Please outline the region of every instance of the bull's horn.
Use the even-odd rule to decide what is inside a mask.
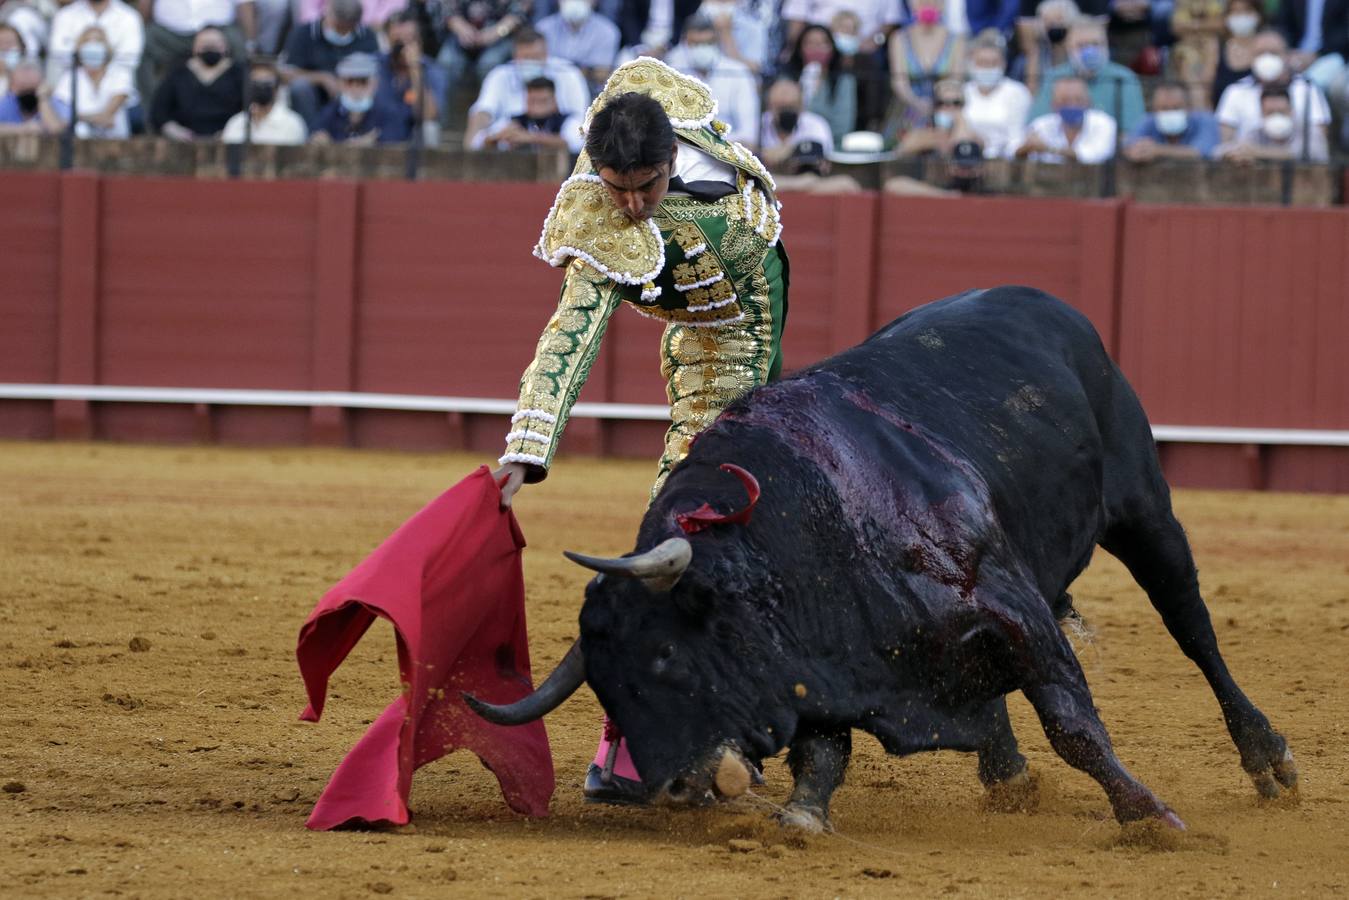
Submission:
[[[462,695],[467,705],[480,716],[490,722],[501,725],[519,725],[537,720],[553,710],[571,696],[585,681],[585,666],[579,638],[553,671],[533,693],[511,704],[497,705],[484,702],[467,693]]]
[[[657,592],[668,591],[673,588],[689,565],[692,557],[692,546],[686,538],[673,537],[645,552],[634,556],[612,559],[592,557],[568,551],[563,552],[567,558],[585,567],[601,573],[640,579],[649,589]]]

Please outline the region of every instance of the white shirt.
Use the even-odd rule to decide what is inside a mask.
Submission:
[[[545,17],[536,24],[535,29],[545,37],[550,54],[584,68],[609,68],[613,66],[619,47],[621,36],[617,26],[599,13],[593,11],[579,27],[574,28],[558,13]]]
[[[126,138],[130,134],[127,113],[128,103],[135,92],[131,72],[123,67],[114,65],[107,68],[101,80],[96,84],[83,67],[76,68],[76,81],[75,112],[80,117],[103,112],[119,96],[127,96],[127,102],[123,102],[116,115],[112,127],[105,129],[77,125],[77,131],[84,137]],[[66,71],[57,82],[52,95],[61,108],[63,118],[69,121],[72,102],[70,73]]]
[[[899,0],[784,0],[781,10],[781,19],[829,26],[834,15],[845,10],[855,13],[860,20],[859,34],[864,39],[888,25],[898,25],[902,18]]]
[[[1227,87],[1220,97],[1216,112],[1216,117],[1220,125],[1232,127],[1236,130],[1235,139],[1240,140],[1250,139],[1260,132],[1262,119],[1260,101],[1263,86],[1252,76],[1246,76]],[[1326,98],[1319,88],[1302,79],[1298,79],[1289,85],[1289,95],[1292,107],[1295,130],[1302,128],[1304,112],[1307,108],[1309,92],[1311,97],[1310,114],[1312,128],[1325,125],[1330,122],[1330,114]]]
[[[1070,144],[1078,162],[1090,165],[1101,164],[1114,156],[1117,127],[1114,119],[1106,113],[1093,109],[1087,109],[1083,124],[1076,140]],[[1035,118],[1028,127],[1028,133],[1038,136],[1051,150],[1066,151],[1070,146],[1062,124],[1062,119],[1056,112]],[[1031,158],[1047,162],[1063,162],[1063,156],[1057,153],[1034,153]]]
[[[714,181],[732,185],[736,185],[736,168],[685,142],[679,142],[678,147],[674,175],[687,183],[699,181]]]
[[[982,140],[985,158],[998,158],[1010,156],[1020,145],[1033,99],[1028,89],[1020,82],[1005,77],[986,95],[972,82],[965,84],[963,118]]]
[[[765,111],[762,116],[760,148],[764,150],[778,147],[784,144],[791,146],[807,141],[818,141],[826,151],[832,150],[834,146],[832,131],[827,121],[822,116],[807,110],[802,110],[795,129],[785,142],[781,140],[773,122],[774,114],[770,111]]]
[[[49,78],[70,68],[76,41],[87,27],[97,26],[105,32],[114,63],[134,71],[140,62],[144,47],[144,29],[140,14],[121,0],[109,0],[105,9],[100,13],[96,12],[88,0],[76,0],[58,11],[52,21],[49,40],[48,67]]]
[[[207,25],[225,26],[235,22],[237,5],[253,0],[154,0],[152,16],[156,23],[179,34],[192,35]]]
[[[304,120],[291,109],[277,102],[260,122],[254,120],[249,137],[250,143],[293,146],[305,144],[308,135]],[[249,114],[247,110],[233,115],[224,127],[221,140],[226,143],[240,143],[244,142],[245,124]]]
[[[726,138],[751,145],[757,144],[760,107],[758,79],[748,67],[737,61],[722,57],[710,73],[699,73],[689,64],[686,45],[681,44],[671,50],[666,59],[666,63],[680,72],[698,79],[706,84],[718,105],[717,118],[730,126]]]
[[[493,68],[483,80],[479,96],[470,109],[470,113],[486,112],[490,114],[493,121],[510,118],[525,113],[526,78],[522,78],[515,63],[509,62]],[[545,62],[543,76],[553,81],[558,109],[564,115],[584,114],[590,103],[589,90],[583,75],[574,64],[559,58],[549,57]]]

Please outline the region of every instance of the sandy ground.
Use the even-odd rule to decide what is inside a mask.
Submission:
[[[1043,779],[1043,802],[1031,815],[985,812],[972,758],[949,753],[889,759],[864,736],[833,812],[838,834],[790,841],[750,799],[710,811],[623,810],[584,805],[578,789],[598,732],[598,707],[586,690],[548,720],[560,780],[550,819],[529,822],[510,813],[478,760],[462,752],[425,767],[413,785],[414,825],[394,831],[309,833],[302,823],[334,766],[398,689],[392,637],[387,625],[372,631],[336,675],[324,722],[297,722],[304,701],[292,651],[299,626],[321,594],[410,514],[482,461],[465,456],[0,443],[0,855],[0,896],[331,896],[782,896],[1349,896],[1349,503],[1349,497],[1180,493],[1177,507],[1193,539],[1219,637],[1238,680],[1290,740],[1303,773],[1299,799],[1261,805],[1241,770],[1205,683],[1181,655],[1121,566],[1101,553],[1073,591],[1097,638],[1079,650],[1104,719],[1126,764],[1185,818],[1192,830],[1178,842],[1137,841],[1120,832],[1097,786],[1053,756],[1024,699],[1010,704],[1023,750]],[[585,572],[560,558],[564,546],[603,554],[628,550],[652,471],[649,464],[569,460],[521,498],[531,636],[538,673],[551,668],[573,638]],[[768,762],[764,797],[782,800],[789,787],[784,761]]]

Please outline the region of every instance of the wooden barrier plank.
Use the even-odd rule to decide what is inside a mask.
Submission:
[[[60,200],[60,272],[58,284],[58,337],[56,359],[57,381],[61,383],[96,383],[98,379],[96,348],[99,302],[98,266],[100,257],[99,226],[100,182],[98,176],[84,173],[64,173],[61,177]],[[86,401],[64,400],[54,403],[55,435],[62,439],[86,439],[93,436],[89,405]]]
[[[356,181],[328,181],[319,186],[317,197],[317,217],[314,254],[313,338],[311,356],[311,390],[347,391],[353,388],[356,287],[356,268],[359,256],[359,207],[361,188]],[[345,411],[334,407],[313,407],[310,418],[311,440],[316,443],[338,445],[348,443]]]

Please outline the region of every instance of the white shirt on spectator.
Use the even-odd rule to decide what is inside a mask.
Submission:
[[[575,113],[568,116],[563,122],[558,135],[563,138],[570,152],[575,154],[580,152],[584,144],[584,135],[581,130],[584,119],[583,114]],[[475,135],[470,145],[470,149],[479,150],[495,142],[495,137],[515,121],[513,117],[503,117],[494,121],[486,128]],[[502,144],[496,149],[510,149]]]
[[[77,123],[77,132],[83,137],[125,138],[129,136],[128,105],[135,93],[132,73],[123,66],[108,66],[97,85],[82,66],[75,70],[75,103],[72,104],[72,81],[69,70],[61,76],[54,87],[52,97],[67,122],[70,118],[72,105],[79,117],[102,113],[119,96],[127,96],[115,116],[113,126],[103,129]]]
[[[1076,140],[1070,144],[1078,162],[1089,165],[1100,164],[1114,157],[1117,128],[1115,120],[1106,113],[1089,108],[1085,113],[1084,121]],[[1071,148],[1060,116],[1056,112],[1043,115],[1033,120],[1028,127],[1028,134],[1035,134],[1053,152],[1032,154],[1031,159],[1048,162],[1063,162],[1062,152]]]
[[[244,2],[252,2],[252,0],[154,0],[152,17],[155,22],[168,30],[185,35],[191,35],[208,25],[226,26],[235,23],[237,6]]]
[[[1245,140],[1259,133],[1262,121],[1261,100],[1263,85],[1252,76],[1248,75],[1228,86],[1221,95],[1216,112],[1219,124],[1234,128],[1236,140]],[[1287,86],[1296,130],[1302,128],[1304,112],[1307,108],[1308,91],[1311,91],[1310,119],[1312,128],[1330,123],[1330,113],[1326,99],[1321,90],[1303,79],[1298,79]]]
[[[1020,145],[1033,99],[1028,89],[1021,83],[1009,78],[1004,78],[986,95],[972,82],[965,85],[963,117],[965,121],[982,140],[985,158],[998,158],[1010,156]]]
[[[888,25],[897,25],[903,20],[899,0],[783,0],[780,16],[784,20],[801,21],[828,27],[836,13],[846,10],[855,13],[861,21],[859,32],[864,39]]]
[[[592,12],[578,28],[573,29],[559,13],[549,15],[537,23],[536,30],[545,37],[549,54],[583,68],[610,68],[614,65],[621,38],[620,31],[615,24],[597,12]]]
[[[302,116],[277,101],[262,120],[253,122],[249,136],[249,143],[294,146],[305,144],[308,136],[307,129]],[[223,128],[221,140],[225,143],[243,143],[248,111],[243,111],[231,117]]]
[[[783,141],[774,125],[774,113],[767,111],[762,114],[760,136],[760,149],[771,149],[785,144],[793,147],[805,141],[818,141],[826,151],[832,150],[834,146],[832,131],[827,121],[821,116],[808,110],[801,110],[795,130]]]
[[[0,19],[17,30],[21,35],[29,57],[37,58],[47,46],[49,41],[50,25],[48,18],[35,6],[28,3],[22,3],[15,5],[0,2]]]
[[[48,60],[48,76],[52,77],[70,67],[76,42],[86,28],[97,25],[106,35],[114,63],[134,71],[140,62],[144,47],[144,29],[140,14],[121,0],[109,0],[105,9],[100,13],[96,12],[88,0],[76,0],[58,11],[52,20],[49,39]]]
[[[680,44],[672,49],[666,58],[667,64],[684,74],[690,75],[702,81],[707,85],[718,105],[717,118],[730,126],[726,138],[751,145],[757,144],[760,107],[757,76],[741,62],[721,57],[710,74],[695,71],[689,63],[686,45]]]
[[[492,69],[483,81],[479,95],[470,110],[470,114],[484,112],[489,113],[493,122],[523,114],[525,110],[526,79],[522,78],[514,62],[507,62]],[[542,75],[553,82],[558,110],[565,115],[582,114],[587,110],[590,101],[589,90],[584,77],[577,67],[564,59],[549,57],[545,63]]]

